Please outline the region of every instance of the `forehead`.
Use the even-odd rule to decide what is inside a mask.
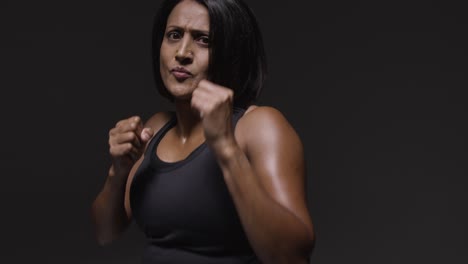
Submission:
[[[209,31],[209,17],[208,10],[202,5],[192,0],[185,0],[177,4],[171,12],[168,18],[167,23],[167,27],[172,27],[170,26],[178,27],[194,29],[198,30]]]

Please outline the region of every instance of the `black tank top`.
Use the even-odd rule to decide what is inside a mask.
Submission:
[[[147,244],[143,256],[143,263],[172,264],[226,264],[259,263],[247,239],[229,192],[223,178],[222,172],[213,154],[205,142],[200,145],[183,160],[169,163],[160,160],[156,154],[158,144],[168,130],[175,126],[177,121],[176,117],[173,112],[169,122],[164,125],[150,141],[143,160],[134,177],[130,190],[130,201],[134,220],[144,233],[147,239]],[[233,128],[244,113],[244,109],[234,108],[233,119]]]

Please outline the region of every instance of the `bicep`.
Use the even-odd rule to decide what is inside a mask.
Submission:
[[[307,208],[305,180],[306,174],[306,168],[303,145],[301,139],[293,128],[280,112],[274,109],[269,108],[262,110],[266,113],[258,113],[258,117],[252,115],[250,124],[254,126],[250,131],[256,131],[256,133],[249,133],[247,140],[246,150],[247,156],[256,175],[264,188],[273,200],[288,210],[305,224],[310,231],[312,231],[312,222]]]

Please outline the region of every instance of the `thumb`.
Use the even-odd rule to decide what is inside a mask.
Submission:
[[[151,128],[147,127],[143,129],[142,130],[140,136],[141,140],[146,143],[147,142],[150,140],[154,133],[154,132]]]

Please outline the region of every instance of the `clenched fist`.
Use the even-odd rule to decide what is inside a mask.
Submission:
[[[109,132],[109,138],[110,154],[112,158],[112,163],[115,173],[121,173],[127,175],[135,163],[142,155],[146,144],[151,138],[153,136],[153,132],[151,128],[143,128],[143,124],[140,117],[135,116],[119,121]]]
[[[233,134],[231,120],[232,120],[233,98],[233,92],[231,89],[218,85],[206,80],[201,80],[192,94],[191,106],[199,112],[202,122],[207,143],[214,147],[221,146],[218,143],[233,139]]]

